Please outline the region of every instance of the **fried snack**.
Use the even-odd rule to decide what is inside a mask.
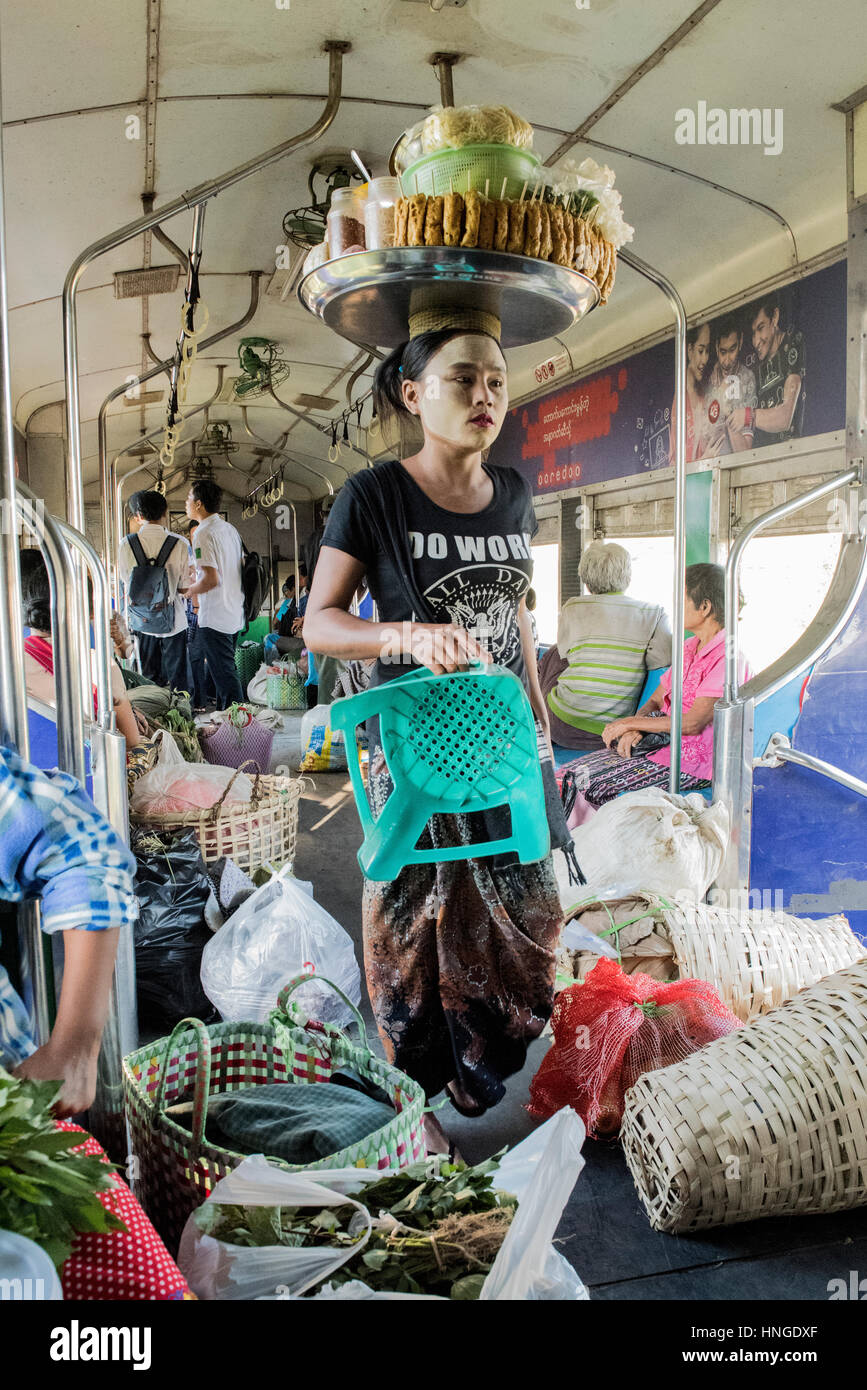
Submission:
[[[574,217],[573,221],[575,237],[575,247],[573,263],[575,269],[584,272],[587,259],[587,226],[583,218]]]
[[[406,246],[408,233],[408,212],[409,200],[404,197],[399,197],[396,204],[395,225],[395,245],[400,246]]]
[[[551,260],[560,265],[568,265],[567,248],[567,243],[564,224],[564,216],[563,209],[557,204],[550,206],[549,210],[552,244]]]
[[[591,279],[595,281],[596,274],[599,262],[600,251],[598,237],[594,229],[588,226],[587,235],[587,253],[585,261],[585,274]]]
[[[563,224],[565,247],[565,264],[570,267],[574,266],[575,244],[575,237],[574,220],[571,214],[568,210],[564,210],[563,215]]]
[[[424,246],[424,227],[427,198],[426,194],[414,194],[409,199],[408,222],[408,246]]]
[[[424,244],[430,246],[440,246],[444,244],[443,213],[444,197],[440,195],[428,196],[425,216],[424,229]]]
[[[476,191],[468,191],[464,197],[465,211],[465,218],[464,231],[460,243],[461,247],[472,248],[478,246],[478,241],[481,207],[481,197]]]
[[[506,249],[510,254],[523,254],[524,250],[526,212],[528,204],[522,200],[512,200],[508,206],[508,238]]]
[[[602,239],[601,243],[602,247],[602,251],[601,264],[599,269],[597,282],[601,291],[607,281],[610,270],[611,258],[613,247],[609,241]]]
[[[443,221],[445,246],[458,246],[461,240],[464,210],[464,200],[461,194],[450,193],[444,195]]]
[[[494,201],[484,197],[481,201],[477,246],[481,249],[493,249],[496,212]]]
[[[541,213],[539,204],[531,201],[527,206],[525,222],[525,232],[523,252],[525,255],[538,257],[539,253],[541,234]]]
[[[509,204],[508,200],[498,200],[494,200],[496,216],[493,247],[497,251],[505,251],[507,247],[510,221]]]
[[[549,205],[541,202],[540,207],[541,223],[539,257],[546,261],[550,259],[553,245],[551,231],[550,210]]]
[[[617,254],[616,250],[612,245],[611,264],[608,276],[601,290],[601,302],[606,303],[610,296],[614,283],[616,273],[617,259]]]

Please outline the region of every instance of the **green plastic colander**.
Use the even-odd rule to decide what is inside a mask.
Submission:
[[[366,877],[382,881],[393,880],[405,865],[485,857],[513,850],[523,864],[539,861],[551,851],[535,723],[530,702],[519,679],[506,669],[479,666],[468,671],[437,676],[419,669],[383,685],[331,704],[331,725],[344,731],[351,779],[365,838],[357,857]],[[506,804],[511,810],[512,834],[501,840],[419,851],[416,844],[432,814],[488,810]],[[379,715],[381,744],[394,788],[377,820],[373,819],[364,787],[354,734],[357,724]]]
[[[484,194],[487,183],[489,196],[500,198],[505,178],[505,198],[519,198],[524,188],[530,194],[543,176],[541,162],[538,156],[529,151],[516,149],[512,146],[489,143],[469,145],[456,149],[441,150],[424,156],[409,165],[400,175],[404,196],[420,193],[439,195],[451,192],[464,193],[470,189]]]

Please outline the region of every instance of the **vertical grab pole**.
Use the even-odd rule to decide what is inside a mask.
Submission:
[[[681,756],[684,607],[686,450],[686,313],[681,299],[674,285],[661,273],[633,254],[621,250],[620,259],[663,291],[667,296],[675,317],[675,490],[674,525],[674,587],[672,617],[673,642],[672,649],[670,764],[669,790],[674,794],[679,791]]]
[[[60,522],[60,530],[65,540],[80,554],[90,574],[94,592],[94,628],[96,657],[97,725],[92,734],[91,751],[94,802],[125,843],[129,841],[125,738],[115,729],[111,683],[112,662],[109,617],[109,586],[106,570],[90,541],[71,527]],[[128,1152],[123,1095],[123,1058],[138,1045],[138,1031],[133,934],[128,928],[119,934],[108,1016],[104,1029],[98,1067],[96,1096],[88,1115],[88,1126],[109,1152],[119,1156]]]

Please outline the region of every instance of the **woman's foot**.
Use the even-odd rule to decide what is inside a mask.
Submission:
[[[448,1138],[435,1116],[429,1113],[422,1116],[426,1155],[431,1156],[441,1155],[446,1157],[451,1161],[462,1161],[453,1141]]]
[[[488,1107],[478,1104],[455,1080],[444,1087],[447,1097],[455,1110],[466,1118],[478,1118],[485,1114]]]

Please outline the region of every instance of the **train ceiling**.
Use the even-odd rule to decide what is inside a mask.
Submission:
[[[665,0],[637,6],[633,0],[449,0],[436,12],[427,0],[81,0],[35,0],[29,5],[2,0],[0,24],[13,403],[18,426],[63,395],[60,294],[69,264],[87,244],[140,215],[142,191],[153,191],[157,205],[305,129],[321,111],[328,87],[324,39],[347,39],[341,109],[321,140],[232,188],[207,204],[201,284],[211,332],[241,317],[249,301],[251,269],[264,272],[257,316],[237,336],[201,353],[194,368],[189,402],[202,401],[217,388],[217,364],[237,375],[237,339],[253,333],[279,342],[292,373],[279,389],[284,401],[325,396],[346,406],[345,385],[365,357],[303,311],[291,294],[285,302],[266,294],[287,209],[307,203],[310,165],[355,146],[378,175],[398,134],[440,98],[432,53],[462,54],[454,70],[455,101],[505,102],[534,123],[543,159],[577,133],[570,154],[612,164],[635,235],[632,250],[674,279],[691,314],[845,242],[844,117],[832,107],[865,84],[862,5],[855,0],[819,7],[802,0],[707,0],[701,5]],[[99,259],[85,274],[79,294],[82,416],[87,494],[95,498],[96,412],[108,391],[142,368],[142,329],[160,356],[170,355],[177,334],[182,292],[117,300],[112,275],[144,264],[141,237]],[[669,312],[660,294],[624,267],[611,302],[564,336],[576,367],[665,327]],[[783,111],[783,150],[766,155],[763,146],[678,144],[675,112],[700,104]],[[344,473],[326,462],[330,438],[263,397],[249,402],[249,426],[268,441],[283,433],[339,485]],[[164,402],[111,408],[108,439],[113,453],[164,418]],[[533,366],[562,344],[550,342],[509,353],[512,397],[531,390]],[[187,213],[164,226],[185,249],[191,224]],[[713,182],[775,210],[792,230],[750,203],[712,188]],[[243,438],[238,407],[215,410]],[[151,265],[172,261],[166,249],[150,238]],[[369,369],[355,381],[354,397],[370,387]],[[323,424],[331,412],[313,411],[308,418]]]

